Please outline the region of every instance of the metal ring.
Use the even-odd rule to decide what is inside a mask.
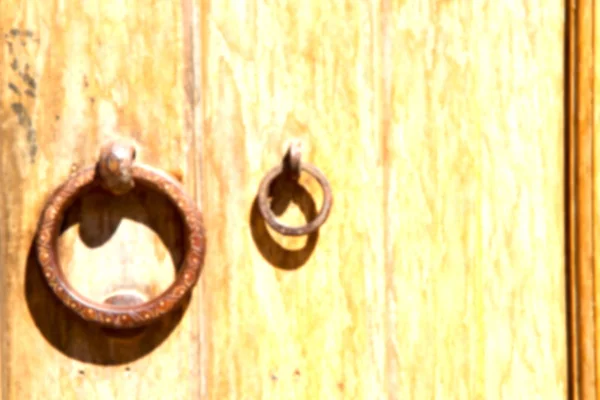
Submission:
[[[197,282],[205,256],[205,232],[201,213],[196,207],[192,199],[187,196],[180,184],[164,172],[142,164],[136,164],[131,167],[131,175],[136,184],[140,184],[157,191],[166,196],[175,206],[182,217],[187,235],[187,246],[183,260],[175,280],[163,293],[147,302],[131,306],[104,304],[93,301],[78,293],[67,281],[61,268],[57,253],[57,241],[65,212],[74,201],[84,192],[101,184],[96,167],[89,167],[75,174],[57,189],[46,204],[40,220],[36,241],[37,256],[44,276],[49,286],[62,303],[85,320],[95,322],[103,326],[117,329],[138,327],[150,324],[179,306]]]
[[[329,215],[332,206],[333,198],[330,184],[320,170],[311,164],[304,162],[300,164],[300,169],[308,173],[316,179],[322,187],[323,193],[323,205],[317,216],[313,220],[302,226],[297,227],[293,227],[280,223],[271,208],[268,200],[270,187],[275,178],[284,173],[285,169],[284,165],[277,166],[270,170],[263,179],[259,187],[258,198],[258,206],[261,213],[266,222],[275,230],[283,235],[294,236],[306,235],[315,231],[325,222]]]

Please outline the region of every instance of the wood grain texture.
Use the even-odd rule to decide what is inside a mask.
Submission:
[[[202,352],[207,355],[203,369],[206,373],[206,398],[298,399],[315,398],[386,398],[385,341],[385,279],[383,257],[383,208],[380,115],[381,55],[380,8],[368,2],[202,2],[204,79],[204,200],[209,243],[204,276],[205,317],[211,323]],[[316,237],[285,238],[266,228],[253,202],[263,175],[282,159],[289,139],[300,138],[305,146],[304,157],[322,171],[331,183],[335,201],[329,218]],[[279,208],[294,200],[281,219],[288,224],[304,224],[303,212],[311,218],[322,203],[321,192],[314,181],[302,175],[301,182],[314,197],[314,201],[301,189],[292,187],[277,192],[272,202]]]
[[[564,3],[522,0],[505,2],[295,2],[201,2],[203,32],[204,198],[211,241],[207,262],[222,268],[209,268],[204,276],[204,316],[211,323],[203,348],[207,398],[528,398],[565,398],[567,391],[563,167],[563,53]],[[301,137],[310,148],[307,158],[324,171],[333,185],[335,202],[330,217],[305,264],[303,252],[285,252],[313,244],[281,238],[263,227],[250,208],[262,175],[281,158],[288,138]],[[291,222],[302,223],[301,204],[283,214]],[[252,233],[245,230],[245,220],[251,219]]]
[[[388,109],[390,122],[385,132],[386,200],[386,255],[391,326],[389,337],[390,376],[395,377],[393,392],[400,398],[564,398],[566,390],[563,199],[563,53],[560,44],[563,39],[564,7],[561,1],[512,1],[508,2],[392,2],[389,24],[391,75],[386,92],[391,98]]]
[[[138,160],[179,176],[192,194],[195,183],[193,159],[188,152],[193,141],[193,105],[185,87],[189,79],[188,38],[181,3],[164,1],[92,1],[80,2],[11,0],[0,2],[0,174],[2,182],[0,196],[0,260],[3,296],[1,393],[4,399],[99,399],[166,398],[181,399],[198,398],[200,382],[186,377],[198,375],[198,304],[194,295],[183,318],[180,312],[134,337],[124,337],[89,326],[60,306],[42,280],[31,245],[38,220],[47,196],[73,172],[96,161],[101,143],[115,136],[129,137],[139,142]],[[181,260],[181,222],[163,197],[142,189],[116,201],[102,192],[90,193],[72,208],[58,248],[69,282],[93,299],[123,301],[151,297],[163,290],[173,279],[175,265]]]
[[[0,58],[0,179],[5,190],[0,190],[0,258],[3,304],[0,393],[7,398],[343,399],[464,398],[566,398],[563,170],[563,56],[564,4],[557,0],[378,2],[334,1],[153,1],[91,1],[80,4],[11,0],[0,3],[0,29],[4,40]],[[118,338],[87,328],[60,307],[36,275],[30,250],[35,226],[47,194],[66,177],[73,162],[77,168],[94,161],[100,141],[116,133],[136,138],[141,145],[141,161],[178,173],[204,211],[209,247],[199,289],[181,320],[168,320],[153,331],[131,338]],[[101,193],[93,193],[74,210],[62,238],[60,247],[70,281],[95,300],[128,288],[151,297],[173,278],[171,266],[181,258],[178,242],[180,224],[161,198],[142,192],[116,203]],[[320,233],[299,238],[282,237],[265,226],[254,203],[261,178],[281,160],[290,138],[303,139],[305,158],[323,171],[333,187],[334,207]],[[303,174],[299,186],[281,181],[273,189],[273,207],[285,223],[299,224],[312,217],[323,201],[317,183]]]
[[[597,335],[598,317],[597,308],[598,268],[595,242],[600,231],[596,223],[599,206],[599,197],[597,193],[597,164],[594,160],[600,155],[598,144],[594,137],[598,113],[595,107],[596,76],[598,76],[595,47],[596,24],[600,21],[598,11],[592,2],[572,0],[568,4],[568,27],[567,58],[568,74],[567,95],[568,181],[568,248],[569,332],[570,398],[577,399],[597,398],[598,389],[598,339]]]

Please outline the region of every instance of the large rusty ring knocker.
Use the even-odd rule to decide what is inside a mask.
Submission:
[[[135,328],[150,324],[180,305],[196,284],[204,261],[206,243],[202,215],[191,198],[187,196],[180,184],[166,173],[141,163],[134,163],[135,149],[132,145],[125,142],[111,142],[103,147],[97,164],[86,168],[73,175],[56,190],[46,204],[39,223],[36,241],[37,255],[44,277],[54,293],[66,306],[84,319],[111,328]],[[101,186],[116,195],[123,194],[132,188],[136,183],[159,192],[164,195],[173,203],[183,219],[187,240],[185,254],[175,280],[166,290],[157,297],[143,303],[134,305],[122,305],[104,304],[93,301],[78,293],[67,281],[61,269],[57,253],[57,242],[65,212],[76,199],[87,190],[97,186]]]
[[[301,161],[301,146],[300,142],[296,140],[291,143],[284,159],[283,163],[271,169],[265,176],[260,184],[258,192],[258,207],[265,221],[276,231],[284,235],[293,236],[299,236],[309,234],[317,230],[328,218],[332,205],[333,199],[331,187],[328,181],[321,171],[312,164]],[[318,181],[323,191],[323,204],[317,216],[306,224],[302,226],[295,227],[286,225],[278,221],[270,206],[269,195],[271,185],[278,176],[283,175],[295,180],[299,178],[301,171],[305,171]]]

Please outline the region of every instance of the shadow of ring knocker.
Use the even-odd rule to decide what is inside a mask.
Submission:
[[[204,262],[206,242],[202,215],[177,181],[162,171],[140,163],[135,163],[135,149],[131,144],[123,142],[111,142],[103,147],[97,164],[77,172],[55,190],[47,202],[41,215],[36,236],[28,261],[26,283],[26,295],[29,307],[36,323],[50,342],[69,356],[85,361],[106,364],[117,364],[133,361],[150,351],[166,338],[179,320],[189,301],[189,297],[198,279]],[[67,280],[61,268],[57,253],[58,237],[67,225],[74,223],[64,218],[67,211],[81,197],[95,190],[101,190],[114,197],[126,198],[131,192],[143,190],[163,196],[175,209],[184,227],[185,251],[174,281],[164,292],[147,301],[127,299],[118,302],[108,297],[103,304],[82,296]],[[34,304],[32,290],[43,290],[39,284],[43,280],[55,299],[44,298],[45,302],[61,303],[63,309],[53,313],[54,317],[72,315],[78,316],[77,321],[54,321],[55,326],[72,329],[84,335],[89,334],[86,352],[73,348],[74,344],[65,344],[65,335],[55,332],[49,332],[53,323],[40,313],[40,304]],[[145,328],[156,328],[150,338],[146,337],[133,346],[129,343],[119,344],[118,340],[130,338]],[[77,341],[87,340],[79,335]],[[38,264],[35,273],[32,264]]]
[[[262,180],[251,210],[250,222],[253,238],[264,258],[273,265],[282,269],[297,269],[305,263],[315,248],[318,237],[319,229],[327,219],[330,213],[333,201],[331,186],[321,171],[312,164],[301,161],[301,153],[300,142],[294,141],[290,145],[282,163],[268,171]],[[321,210],[317,212],[315,203],[309,192],[297,182],[303,170],[317,180],[323,190],[323,203]],[[306,243],[302,249],[294,250],[285,249],[281,246],[271,237],[266,228],[266,224],[283,235],[290,236],[308,236]],[[278,221],[277,216],[283,213],[290,201],[297,204],[308,222],[301,226],[289,226]]]

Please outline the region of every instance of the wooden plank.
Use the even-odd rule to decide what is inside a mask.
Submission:
[[[380,11],[375,2],[324,2],[315,0],[302,2],[268,1],[222,1],[200,2],[203,45],[204,182],[203,203],[207,210],[209,249],[203,281],[204,289],[205,319],[209,326],[202,353],[207,355],[202,369],[206,374],[205,399],[283,399],[386,398],[385,343],[385,284],[384,280],[381,139],[381,54]],[[304,159],[320,168],[333,186],[334,205],[329,218],[316,237],[285,238],[266,227],[253,205],[260,181],[269,169],[280,163],[288,140],[299,137],[305,146]],[[294,193],[300,206],[292,202],[280,219],[290,224],[304,224],[303,207],[309,216],[322,203],[320,189],[305,175],[300,179],[310,196],[298,188]],[[286,204],[286,194],[279,191],[273,202]]]
[[[389,54],[385,90],[385,203],[388,304],[391,329],[388,350],[391,398],[478,398],[565,398],[567,382],[565,336],[563,161],[563,56],[564,6],[561,1],[449,2],[408,2],[391,0],[385,29]]]
[[[568,76],[567,131],[569,154],[568,167],[569,235],[568,248],[569,262],[568,266],[569,312],[569,360],[570,396],[574,399],[596,398],[598,391],[598,352],[596,299],[598,283],[595,239],[598,234],[595,219],[599,208],[595,186],[596,166],[594,158],[598,156],[598,145],[594,140],[595,113],[594,108],[595,72],[594,20],[599,17],[594,15],[594,2],[573,0],[568,3],[568,18],[567,25],[569,30],[567,53]]]
[[[595,1],[587,3],[579,1],[578,10],[582,15],[576,26],[578,34],[577,69],[576,75],[581,79],[578,89],[578,101],[586,105],[579,108],[577,113],[579,126],[573,131],[580,137],[586,137],[591,160],[585,164],[581,162],[577,165],[585,185],[579,190],[586,190],[584,201],[587,200],[590,207],[591,218],[586,221],[588,229],[593,230],[588,248],[590,256],[586,261],[585,266],[592,266],[593,282],[582,295],[579,301],[585,304],[586,321],[582,321],[586,326],[587,330],[582,332],[580,346],[581,350],[594,348],[581,363],[582,373],[582,394],[587,393],[591,396],[600,394],[600,352],[598,348],[600,344],[600,315],[598,301],[600,297],[600,246],[595,245],[600,239],[600,162],[600,141],[595,137],[596,127],[600,125],[600,109],[596,107],[596,99],[600,98],[600,52],[595,52],[596,46],[600,39],[600,10]],[[586,272],[590,274],[590,268],[585,268]]]
[[[101,142],[116,135],[135,139],[139,145],[138,159],[180,176],[188,190],[195,192],[195,155],[189,152],[194,142],[194,93],[183,86],[194,80],[190,19],[182,14],[182,2],[125,0],[73,2],[12,0],[0,2],[0,173],[3,189],[0,195],[0,259],[2,286],[2,377],[0,389],[3,398],[73,399],[199,398],[200,381],[189,377],[199,375],[199,334],[197,292],[187,310],[134,337],[117,337],[83,323],[60,306],[41,280],[31,245],[39,214],[50,191],[69,176],[70,171],[94,162]],[[150,297],[165,287],[173,276],[173,265],[181,256],[179,226],[171,208],[159,198],[142,190],[116,202],[98,193],[89,196],[71,213],[72,221],[81,223],[68,229],[60,238],[60,256],[69,280],[79,290],[98,301],[120,289],[131,289]]]

